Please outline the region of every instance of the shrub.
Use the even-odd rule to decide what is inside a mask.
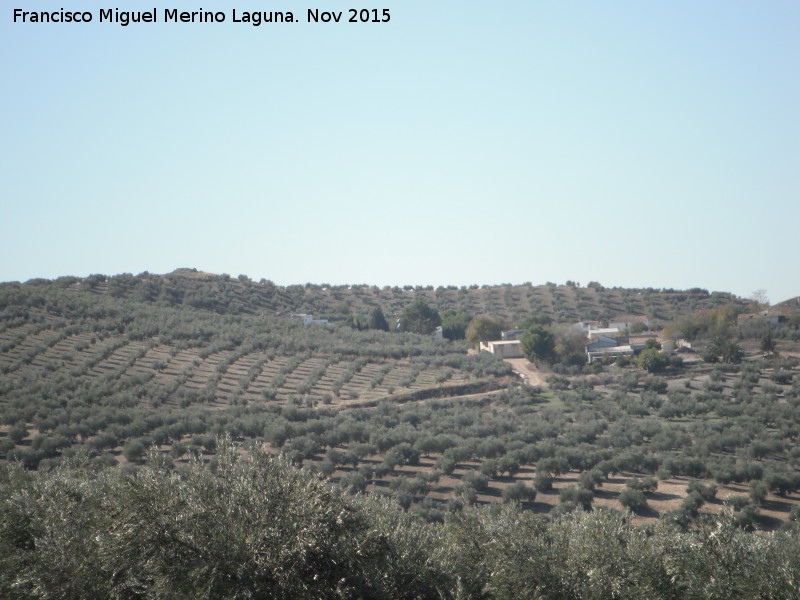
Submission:
[[[27,435],[28,431],[27,426],[23,423],[16,423],[9,428],[8,432],[8,436],[15,444],[19,444]]]
[[[793,373],[783,369],[779,369],[781,370],[777,370],[770,375],[770,379],[775,383],[781,385],[791,385],[793,378]]]
[[[758,505],[763,504],[769,491],[767,484],[763,481],[759,480],[752,480],[749,485],[749,495],[752,502]]]
[[[651,373],[657,373],[665,370],[669,364],[669,357],[665,354],[654,348],[649,348],[642,351],[638,356],[637,363],[639,367]]]
[[[692,517],[696,517],[700,509],[704,503],[704,499],[697,491],[690,493],[682,500],[680,510]]]
[[[662,394],[666,393],[668,388],[668,384],[667,380],[661,377],[648,377],[643,381],[643,385],[644,389],[648,391],[652,391],[657,393]]]
[[[634,512],[638,512],[647,508],[647,501],[643,491],[627,487],[620,492],[618,499],[622,506],[629,509]]]
[[[147,450],[145,444],[140,440],[130,440],[123,448],[123,455],[129,462],[138,462],[143,458]]]
[[[647,476],[642,478],[631,478],[627,480],[626,485],[628,488],[645,492],[652,492],[656,490],[658,483],[656,478],[651,476]]]
[[[484,474],[476,470],[470,470],[463,475],[463,482],[478,491],[485,491],[488,487],[489,478]]]
[[[536,491],[523,482],[515,482],[503,490],[502,495],[502,499],[503,503],[516,502],[534,502],[536,495]]]
[[[739,511],[751,503],[749,496],[741,494],[731,494],[726,497],[724,503],[726,506],[730,506],[734,511]]]
[[[715,484],[711,483],[707,485],[702,484],[699,480],[693,479],[689,481],[687,488],[687,494],[697,493],[701,497],[704,502],[711,502],[716,499],[717,491],[717,487]]]
[[[553,477],[551,474],[545,471],[537,469],[536,474],[534,480],[534,487],[537,491],[542,492],[548,491],[552,489]]]
[[[560,490],[559,497],[560,504],[566,504],[579,505],[588,510],[591,506],[594,498],[592,491],[588,489],[571,485]]]
[[[578,482],[581,487],[589,490],[593,490],[597,487],[601,486],[605,478],[602,472],[596,469],[594,469],[587,471],[583,471],[578,478]]]

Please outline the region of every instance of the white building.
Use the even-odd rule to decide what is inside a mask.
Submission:
[[[313,315],[305,314],[292,314],[289,318],[297,319],[302,321],[304,325],[329,325],[329,321],[325,319],[314,319]]]
[[[519,340],[507,340],[503,341],[497,341],[481,342],[480,347],[481,351],[485,351],[502,358],[521,358],[524,356],[521,349],[521,344]]]
[[[588,332],[588,339],[593,340],[602,337],[608,338],[611,337],[617,337],[620,333],[620,329],[615,327],[607,327],[609,328],[591,329]]]

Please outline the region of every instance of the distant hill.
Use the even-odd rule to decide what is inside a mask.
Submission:
[[[580,320],[606,320],[624,316],[646,316],[655,324],[664,323],[681,315],[733,302],[743,313],[752,310],[753,303],[726,292],[710,292],[697,288],[687,290],[607,288],[593,281],[583,288],[570,282],[566,285],[546,284],[446,286],[392,286],[311,284],[279,286],[267,280],[254,281],[245,276],[216,275],[188,268],[181,268],[164,275],[148,274],[94,275],[84,278],[62,277],[52,281],[37,279],[24,284],[12,283],[0,284],[0,289],[35,287],[40,290],[67,290],[72,293],[100,295],[166,306],[186,306],[208,310],[221,314],[282,315],[294,313],[306,313],[336,321],[355,315],[366,315],[375,307],[381,307],[387,317],[399,315],[402,309],[420,297],[438,310],[451,309],[474,315],[494,315],[513,325],[533,314],[546,314],[557,322],[574,322]]]

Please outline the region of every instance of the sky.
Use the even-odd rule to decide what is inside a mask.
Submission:
[[[633,2],[387,0],[383,2],[210,0],[120,0],[116,5],[90,0],[0,0],[0,282],[97,273],[165,273],[179,267],[269,279],[278,284],[310,283],[396,285],[598,282],[608,287],[702,288],[747,296],[762,288],[773,303],[800,295],[800,4],[796,0]],[[15,7],[27,11],[88,11],[91,23],[13,23]],[[222,12],[222,23],[163,23],[164,9],[201,10]],[[100,8],[156,12],[158,23],[99,23]],[[299,22],[252,24],[233,22],[233,11],[290,11]],[[348,23],[349,8],[388,9],[390,22]],[[343,13],[340,23],[307,23],[308,8]]]

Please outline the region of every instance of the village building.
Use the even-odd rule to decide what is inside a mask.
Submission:
[[[504,340],[500,341],[496,341],[480,342],[480,350],[490,353],[501,358],[520,358],[524,357],[519,340]]]
[[[329,321],[325,319],[314,319],[313,315],[305,314],[291,314],[289,318],[301,320],[304,325],[330,325]]]
[[[778,327],[782,321],[786,320],[784,316],[779,314],[772,314],[767,310],[756,313],[751,313],[741,314],[737,316],[737,321],[739,325],[746,323],[755,323],[762,322],[767,324],[772,327]]]
[[[605,346],[597,347],[593,350],[589,350],[589,345],[587,345],[587,362],[590,364],[603,360],[607,356],[619,357],[620,356],[634,356],[635,352],[630,345],[612,346]]]
[[[632,335],[600,335],[596,333],[586,345],[587,361],[590,365],[608,356],[634,356],[647,347],[648,342],[654,341],[661,347],[662,351],[669,353],[675,350],[676,344],[671,340],[663,339],[655,333],[650,332]]]
[[[609,327],[607,328],[590,329],[587,335],[590,340],[595,339],[599,337],[617,337],[622,331],[618,328],[614,327],[614,328]]]

